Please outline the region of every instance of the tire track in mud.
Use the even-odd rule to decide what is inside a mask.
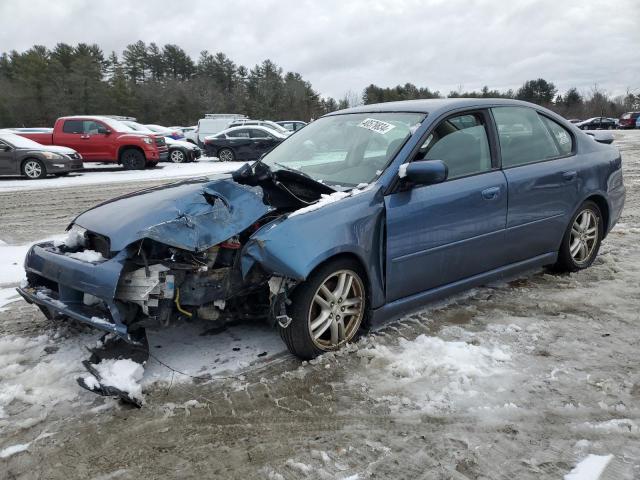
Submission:
[[[153,186],[169,183],[175,180],[170,179],[163,181],[144,182],[140,184],[134,183],[109,184],[53,189],[48,189],[0,193],[0,239],[9,244],[19,245],[50,236],[63,233],[69,222],[83,211],[95,205],[111,198]]]

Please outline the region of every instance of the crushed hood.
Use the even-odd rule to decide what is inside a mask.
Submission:
[[[112,252],[117,252],[134,242],[143,238],[149,238],[170,246],[193,251],[201,251],[222,242],[246,229],[273,208],[263,202],[262,188],[238,184],[227,175],[221,175],[217,177],[194,179],[145,190],[108,201],[81,214],[72,222],[90,231],[109,237]]]

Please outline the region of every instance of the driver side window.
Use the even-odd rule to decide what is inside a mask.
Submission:
[[[447,118],[438,125],[425,140],[414,160],[441,160],[448,166],[448,179],[453,179],[461,177],[490,171],[492,167],[490,150],[484,116],[480,113],[469,113]]]

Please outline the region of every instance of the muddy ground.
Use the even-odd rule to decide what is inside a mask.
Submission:
[[[0,459],[0,479],[169,479],[176,478],[265,479],[560,479],[588,454],[615,455],[602,479],[640,479],[640,162],[640,131],[614,133],[623,158],[628,201],[620,223],[604,242],[593,268],[570,276],[534,271],[505,282],[485,286],[419,311],[362,338],[356,345],[306,364],[270,345],[268,354],[245,364],[190,378],[157,364],[164,373],[146,387],[146,405],[139,410],[82,391],[64,375],[66,362],[83,358],[80,345],[97,336],[83,329],[47,323],[35,308],[20,301],[8,304],[0,315],[0,337],[22,346],[21,355],[5,355],[0,375],[3,384],[15,386],[17,374],[44,375],[47,389],[24,383],[26,392],[13,396],[0,419],[0,449],[27,444],[23,451]],[[136,188],[128,185],[0,194],[0,240],[20,244],[59,233],[76,212],[101,200]],[[241,345],[274,332],[249,330],[231,337]],[[170,339],[153,352],[158,359],[173,346]]]

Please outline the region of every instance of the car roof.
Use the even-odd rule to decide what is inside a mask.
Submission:
[[[541,108],[540,106],[527,102],[518,100],[497,98],[445,98],[441,99],[429,99],[411,100],[391,102],[363,105],[329,113],[325,116],[353,113],[399,112],[418,113],[437,113],[460,108],[466,108],[498,106],[513,106]]]
[[[235,131],[239,130],[252,129],[256,129],[272,133],[278,136],[282,136],[281,133],[270,128],[262,125],[239,125],[241,126],[236,126],[228,128],[218,133],[219,134],[224,134]]]

